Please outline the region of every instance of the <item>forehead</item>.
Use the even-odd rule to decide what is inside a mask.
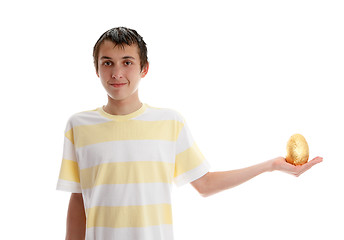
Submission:
[[[137,44],[128,45],[126,44],[122,44],[124,45],[117,44],[117,45],[111,41],[107,40],[106,40],[100,45],[99,50],[99,58],[103,57],[101,56],[116,57],[116,56],[120,57],[124,55],[128,55],[133,57],[135,58],[139,58],[139,49],[137,45]]]

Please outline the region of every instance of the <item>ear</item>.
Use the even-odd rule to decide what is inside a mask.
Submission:
[[[141,74],[141,78],[143,78],[147,75],[149,67],[149,63],[147,61],[147,63],[143,69],[142,68]]]
[[[96,73],[96,74],[99,79],[99,74],[97,70]]]

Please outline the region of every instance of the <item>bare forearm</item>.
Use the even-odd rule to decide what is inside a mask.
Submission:
[[[67,217],[67,223],[66,240],[84,240],[85,238],[86,223],[86,219],[82,195],[80,194],[73,193],[70,199]]]
[[[322,162],[323,158],[321,157],[317,157],[306,163],[302,165],[295,166],[286,162],[285,158],[281,157],[278,157],[262,163],[245,168],[241,169],[228,171],[218,172],[209,172],[200,178],[196,180],[191,183],[196,190],[203,196],[206,197],[227,189],[234,187],[245,182],[262,173],[276,170],[288,173],[298,177],[303,173],[308,170],[316,164]]]
[[[249,180],[262,173],[274,170],[273,169],[272,163],[274,161],[270,160],[265,162],[245,168],[234,170],[219,172],[209,172],[207,178],[206,177],[207,183],[203,186],[206,186],[202,195],[206,197],[227,189],[234,187],[243,183]]]

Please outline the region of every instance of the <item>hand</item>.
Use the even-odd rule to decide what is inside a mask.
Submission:
[[[287,162],[286,162],[285,158],[281,157],[279,157],[272,160],[272,164],[273,170],[277,170],[285,172],[289,174],[291,174],[297,177],[312,167],[316,164],[322,162],[323,158],[321,157],[317,157],[306,163],[302,165],[296,165],[296,166]]]

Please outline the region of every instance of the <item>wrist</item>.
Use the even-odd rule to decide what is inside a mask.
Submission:
[[[280,156],[280,157],[275,158],[270,160],[271,164],[271,171],[280,170],[282,170],[281,166],[285,163],[285,158]]]
[[[271,172],[276,170],[276,166],[275,162],[276,158],[274,159],[269,160],[266,162],[267,166],[267,172]]]

